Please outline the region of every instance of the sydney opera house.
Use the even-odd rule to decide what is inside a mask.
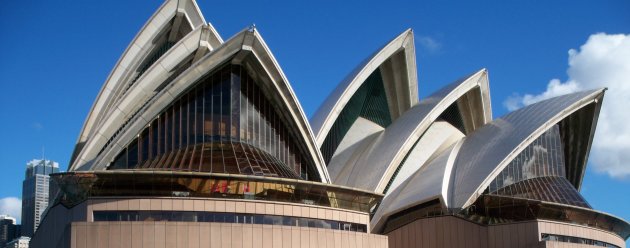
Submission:
[[[53,174],[52,196],[56,197],[31,241],[31,247],[111,248],[116,247],[531,247],[623,247],[630,234],[630,224],[623,219],[593,209],[579,193],[605,89],[583,91],[538,102],[496,119],[492,116],[487,70],[482,69],[451,83],[424,99],[419,99],[413,31],[407,29],[361,63],[330,94],[309,121],[280,66],[256,28],[248,28],[225,40],[207,23],[194,0],[167,0],[151,17],[128,46],[106,80],[89,113],[78,138],[67,172]]]

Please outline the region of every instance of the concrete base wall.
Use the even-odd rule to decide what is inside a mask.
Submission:
[[[276,247],[314,247],[331,248],[336,247],[340,248],[351,247],[387,247],[387,236],[355,232],[314,228],[278,226],[253,224],[175,222],[73,222],[71,229],[71,248],[119,248],[152,247],[159,248],[240,247],[238,248],[257,247],[269,248]]]
[[[625,248],[625,241],[616,234],[590,227],[572,224],[542,220],[487,226],[481,225],[453,216],[439,217],[420,219],[410,223],[386,234],[389,238],[389,248],[416,247],[462,247],[481,248],[485,247],[496,248],[504,247],[509,248],[576,247],[595,247],[593,246],[551,241],[541,241],[541,233],[552,234],[592,239],[605,242]]]
[[[70,223],[74,221],[83,221],[87,219],[87,203],[85,202],[70,209],[67,208],[62,205],[58,205],[47,210],[44,217],[37,230],[30,242],[30,247],[61,248],[70,247]]]
[[[265,201],[189,198],[94,198],[69,209],[61,205],[56,205],[49,210],[31,242],[31,248],[90,248],[167,247],[171,248],[206,247],[365,247],[379,248],[388,246],[387,236],[357,232],[316,228],[257,224],[190,222],[142,221],[134,222],[93,222],[93,211],[131,211],[135,210],[227,212],[238,213],[289,216],[341,221],[369,225],[369,216],[365,213],[340,209],[300,204],[265,202]]]

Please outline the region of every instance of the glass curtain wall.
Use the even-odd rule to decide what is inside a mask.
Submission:
[[[115,159],[108,169],[141,169],[187,171],[238,174],[290,178],[320,181],[319,177],[313,163],[304,155],[306,150],[286,125],[287,121],[277,111],[276,103],[270,101],[266,94],[244,68],[238,65],[227,65],[201,80],[198,84],[177,99],[151,122]]]
[[[588,204],[566,178],[566,170],[564,158],[564,148],[562,143],[558,125],[554,125],[516,156],[491,183],[487,191],[490,194],[509,196],[567,204],[590,208]]]
[[[283,226],[306,227],[327,229],[367,233],[367,225],[358,223],[334,221],[332,220],[298,217],[274,215],[253,214],[239,213],[207,212],[195,211],[93,211],[94,222],[111,221],[165,221],[188,222],[202,222],[225,223],[252,224],[259,224]]]
[[[320,149],[324,160],[328,164],[332,158],[342,140],[358,118],[361,117],[371,121],[380,126],[387,127],[392,123],[391,116],[381,73],[379,68],[373,72],[359,88],[350,99],[333,124],[324,141]]]

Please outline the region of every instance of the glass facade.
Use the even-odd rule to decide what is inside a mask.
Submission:
[[[11,241],[20,236],[20,225],[16,225],[16,219],[8,216],[6,215],[0,215],[0,247],[5,247],[6,244]]]
[[[485,194],[478,198],[476,202],[468,208],[459,212],[466,218],[486,224],[497,224],[524,221],[541,219],[557,221],[593,227],[599,229],[615,233],[625,240],[630,236],[630,224],[619,218],[586,208],[564,204],[530,199],[518,198],[507,196]]]
[[[602,247],[607,247],[618,248],[620,247],[609,243],[608,243],[601,241],[590,239],[571,236],[568,236],[553,234],[542,233],[540,238],[544,241],[551,241],[562,242],[580,244],[590,245]]]
[[[487,190],[487,194],[493,194],[546,201],[572,205],[581,207],[590,208],[590,206],[566,178],[566,169],[564,159],[564,151],[561,137],[558,125],[554,125],[542,135],[535,140],[510,162],[496,178],[491,183]]]
[[[566,179],[562,177],[538,177],[511,184],[496,191],[493,194],[538,200],[550,202],[555,202],[577,206],[587,208],[591,208],[580,194],[574,189],[572,184]]]
[[[459,208],[443,208],[438,199],[434,200],[415,206],[392,215],[387,220],[383,229],[385,234],[419,219],[443,216],[455,216],[482,225],[492,225],[513,223],[526,221],[543,220],[549,220],[579,225],[592,227],[614,233],[624,239],[630,238],[630,224],[621,219],[615,217],[604,213],[581,207],[537,200],[520,198],[516,198],[508,196],[484,194],[477,199],[475,203],[468,207],[463,209]]]
[[[131,169],[164,170],[237,174],[287,178],[320,181],[319,175],[311,158],[306,155],[306,147],[287,125],[290,121],[278,111],[278,103],[271,101],[268,93],[259,86],[243,67],[236,65],[227,65],[202,79],[198,84],[176,99],[163,111],[120,152],[110,166],[108,170]]]
[[[325,162],[328,164],[344,137],[356,120],[360,117],[367,119],[383,127],[389,126],[392,121],[386,94],[380,70],[379,68],[371,74],[350,99],[333,124],[324,141],[320,149]]]
[[[290,179],[237,175],[160,171],[103,171],[101,172],[71,172],[55,174],[53,178],[61,190],[57,200],[67,207],[71,207],[82,202],[91,197],[186,197],[240,199],[296,203],[345,209],[364,212],[369,212],[382,197],[381,194],[322,183]]]
[[[42,160],[36,159],[27,163],[27,167],[23,183],[22,194],[22,199],[21,228],[22,236],[32,237],[44,216],[42,216],[49,205],[50,181],[50,174],[59,172],[59,167],[58,163],[50,160]]]
[[[226,223],[257,224],[276,225],[318,228],[360,232],[367,233],[367,225],[363,224],[320,219],[286,216],[271,215],[236,213],[216,212],[185,211],[93,211],[94,221],[166,221],[189,222],[203,222]]]

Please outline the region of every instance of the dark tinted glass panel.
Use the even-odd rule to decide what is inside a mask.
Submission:
[[[604,247],[608,247],[619,248],[618,246],[608,243],[601,241],[585,238],[579,237],[567,236],[554,234],[550,234],[542,233],[541,236],[542,241],[548,241],[563,242],[570,243],[583,244]]]
[[[333,124],[321,147],[322,154],[326,163],[330,161],[339,144],[357,118],[362,117],[371,121],[383,127],[389,126],[392,122],[388,104],[381,74],[379,68],[373,72],[359,88],[351,98],[339,115],[337,119]]]
[[[152,122],[150,127],[147,128],[150,130],[150,147],[151,145],[149,158],[154,160],[157,156],[158,152],[158,132],[159,134],[158,125],[158,121],[157,119]]]
[[[179,149],[181,144],[181,140],[180,136],[181,132],[181,110],[180,101],[176,102],[174,106],[174,110],[172,118],[172,123],[173,127],[172,131],[173,139],[172,145],[172,149]]]
[[[127,169],[127,151],[126,149],[122,149],[124,150],[120,153],[118,155],[115,159],[111,167],[115,169]]]
[[[127,164],[128,162],[128,167],[136,167],[138,163],[138,139],[134,139],[130,145],[128,147],[128,159]]]
[[[140,147],[140,154],[141,156],[139,160],[140,161],[139,165],[143,164],[140,162],[143,162],[148,160],[149,159],[149,155],[150,145],[149,147],[150,142],[149,133],[149,129],[147,128],[141,132],[140,137],[139,136],[141,146]]]
[[[461,113],[457,104],[457,102],[456,102],[451,105],[440,115],[439,119],[443,120],[447,122],[455,127],[461,132],[465,134],[466,134],[466,132],[464,122]]]
[[[253,214],[231,213],[208,212],[186,211],[93,211],[93,220],[98,222],[105,221],[162,221],[185,222],[204,222],[227,223],[258,224],[285,226],[296,226],[349,231],[367,233],[367,225],[356,223],[340,222],[328,220],[285,216]]]

